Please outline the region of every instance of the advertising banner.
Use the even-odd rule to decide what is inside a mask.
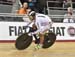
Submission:
[[[0,22],[0,40],[16,40],[17,37],[23,33],[27,32],[26,31],[25,26],[28,24],[25,22]],[[50,32],[54,32],[57,36],[57,40],[75,40],[75,23],[53,23],[52,28],[51,26]]]

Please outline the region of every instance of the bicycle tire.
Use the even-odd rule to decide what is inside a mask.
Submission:
[[[42,49],[43,47],[44,49],[47,48],[51,47],[55,42],[56,38],[56,35],[53,33],[46,33],[44,36],[44,41]]]
[[[28,36],[28,33],[25,33],[21,35],[16,39],[15,47],[19,50],[23,50],[29,47],[32,41],[32,36]]]

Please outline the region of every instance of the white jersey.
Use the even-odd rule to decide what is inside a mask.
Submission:
[[[52,25],[52,21],[51,21],[50,17],[46,16],[48,15],[41,14],[37,14],[36,16],[36,20],[33,22],[35,22],[35,26],[36,25],[38,30],[33,33],[36,34],[39,32],[43,34],[45,31],[49,30],[51,25]]]
[[[34,32],[34,34],[35,34],[39,33],[37,32],[44,33],[44,31],[49,30],[52,24],[52,22],[50,18],[51,17],[49,17],[46,15],[37,13],[36,16],[36,20],[35,20],[29,25],[31,28],[34,23],[37,27],[37,31]]]
[[[50,25],[48,24],[52,22],[49,16],[42,14],[38,14],[37,12],[36,17],[35,23],[38,28],[41,28],[39,27],[44,26],[48,25]]]

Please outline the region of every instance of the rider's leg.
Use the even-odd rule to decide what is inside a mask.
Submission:
[[[42,47],[43,46],[44,38],[44,34],[40,33],[39,36],[40,37],[40,41],[39,45]]]
[[[45,26],[47,27],[42,27],[40,32],[39,35],[40,39],[40,43],[38,43],[42,46],[43,46],[44,40],[44,34],[49,30],[49,26]],[[43,28],[43,29],[42,30],[42,28]]]
[[[47,30],[43,30],[45,31],[42,31],[39,33],[40,43],[34,48],[39,49],[43,47],[44,39],[44,35]]]
[[[36,50],[42,48],[43,47],[44,39],[44,33],[39,33],[40,43],[35,46],[35,48]]]
[[[38,48],[36,49],[42,48],[44,40],[44,34],[47,33],[45,32],[49,30],[49,26],[43,26],[38,30],[33,33],[35,34],[39,32],[39,36],[40,40],[39,46],[38,44],[36,48]]]
[[[42,46],[43,46],[44,40],[44,34],[47,33],[45,32],[49,30],[46,29],[44,30],[43,31],[39,33],[40,43],[38,43]]]

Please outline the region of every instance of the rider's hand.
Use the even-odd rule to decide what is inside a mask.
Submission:
[[[34,23],[32,26],[33,29],[37,30],[37,27]]]

